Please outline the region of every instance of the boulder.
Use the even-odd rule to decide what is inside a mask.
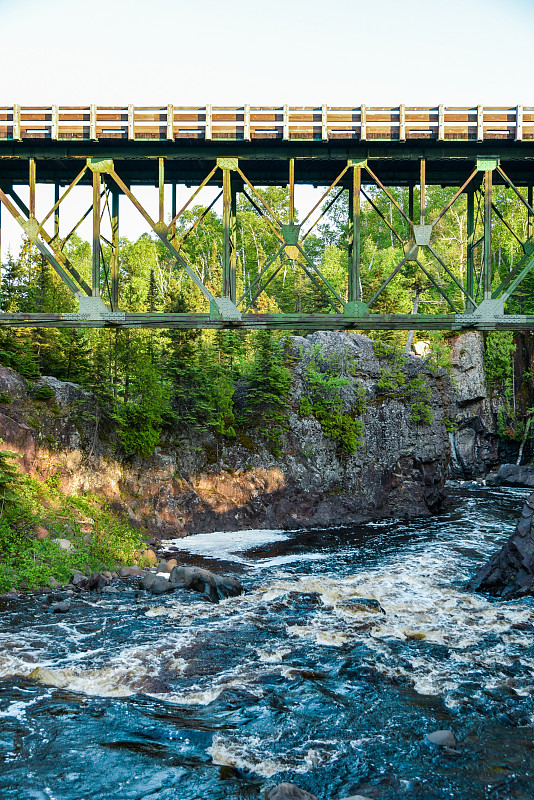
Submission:
[[[72,551],[74,549],[74,545],[67,539],[63,538],[54,538],[53,541],[58,544],[59,548],[68,552]]]
[[[176,587],[172,584],[170,580],[160,575],[148,572],[143,579],[141,584],[143,588],[149,591],[153,594],[158,595],[173,591]]]
[[[125,577],[140,576],[144,575],[144,570],[141,568],[135,565],[136,566],[122,567],[119,570],[118,575],[123,578]]]
[[[486,484],[496,486],[505,486],[534,488],[534,467],[530,466],[520,466],[513,464],[502,464],[495,475],[489,476]]]
[[[93,573],[87,581],[87,588],[89,591],[102,592],[103,589],[110,584],[110,579],[100,573]]]
[[[350,598],[336,603],[337,608],[354,612],[378,613],[385,614],[384,610],[376,599],[360,598]]]
[[[534,594],[534,492],[527,500],[522,510],[521,516],[511,537],[501,549],[493,555],[487,564],[479,570],[475,576],[469,581],[467,588],[474,591],[483,591],[505,599]]]
[[[36,538],[39,542],[49,537],[49,532],[44,526],[40,525],[35,525],[33,530],[36,535]]]
[[[158,573],[170,573],[172,568],[169,568],[167,561],[163,560],[157,565],[157,569]]]
[[[218,603],[221,599],[242,594],[243,590],[242,584],[235,578],[231,576],[224,576],[218,575],[208,570],[197,567],[174,566],[170,575],[170,583],[176,588],[182,588],[203,593],[211,602]]]
[[[451,730],[445,729],[431,732],[426,735],[426,740],[438,746],[446,747],[451,749],[455,749],[457,745],[456,738]]]
[[[357,795],[353,795],[349,797],[343,798],[340,800],[370,800],[372,799],[359,794]]]
[[[267,795],[267,800],[319,800],[316,796],[306,791],[291,783],[282,783],[268,791]]]
[[[52,605],[50,609],[52,613],[65,613],[69,611],[71,607],[69,601],[63,601]]]
[[[75,571],[71,580],[71,585],[77,588],[85,587],[86,583],[87,583],[87,579],[85,575],[79,571]]]
[[[155,552],[151,549],[146,549],[139,551],[138,556],[141,559],[147,564],[156,566],[158,564],[158,560]]]

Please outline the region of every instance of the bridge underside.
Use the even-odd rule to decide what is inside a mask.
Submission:
[[[251,141],[52,141],[48,139],[0,141],[0,210],[12,216],[76,297],[80,311],[71,313],[0,313],[0,327],[237,328],[397,330],[534,329],[534,315],[506,313],[506,304],[534,267],[534,141],[439,141],[431,140],[347,142],[342,140],[306,141],[255,140]],[[121,310],[121,279],[119,261],[119,196],[134,205],[176,266],[176,271],[193,282],[204,297],[209,311],[194,314],[128,313]],[[176,232],[186,208],[193,208],[197,190],[210,186],[219,188],[222,199],[221,294],[215,297],[196,264],[190,261]],[[348,252],[347,291],[341,296],[306,249],[305,240],[318,221],[312,216],[332,207],[343,194],[348,200],[346,245]],[[258,298],[265,292],[282,263],[303,272],[332,310],[324,314],[258,314]],[[261,265],[252,284],[239,291],[236,215],[239,194],[271,228],[279,243],[275,256]],[[373,314],[373,307],[392,280],[407,267],[420,271],[422,278],[447,306],[447,314]],[[367,297],[362,288],[362,270],[370,268],[362,259],[362,209],[364,202],[388,227],[401,255],[381,284]],[[59,214],[78,187],[92,186],[92,204],[85,215],[93,218],[91,276],[82,276],[70,262],[64,248],[73,231],[60,235]],[[462,196],[466,196],[466,273],[460,277],[439,251],[440,222]],[[506,226],[517,240],[519,256],[497,283],[493,270],[492,232],[496,224]],[[297,222],[295,186],[301,184],[325,187],[320,202]],[[288,186],[289,216],[282,220],[269,206],[259,187]],[[499,209],[495,188],[505,186],[526,219],[522,234],[509,219],[510,203]],[[56,201],[42,220],[36,219],[36,184],[54,184]],[[439,213],[429,220],[426,202],[427,187],[454,187]],[[158,215],[151,215],[135,196],[137,186],[153,186],[159,190]],[[183,208],[177,209],[176,185],[191,187],[190,200]],[[390,187],[406,187],[407,204],[401,203]],[[165,186],[172,186],[172,206],[167,208]],[[387,199],[390,214],[380,210],[378,198]],[[28,204],[20,198],[20,186],[28,187]],[[103,222],[109,217],[109,233]]]

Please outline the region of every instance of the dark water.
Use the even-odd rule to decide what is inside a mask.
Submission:
[[[372,524],[357,528],[306,533],[259,532],[197,536],[182,543],[181,559],[226,569],[230,561],[250,592],[214,606],[186,592],[157,598],[130,591],[103,598],[76,599],[68,615],[51,615],[38,600],[3,601],[0,651],[0,800],[193,800],[261,797],[266,786],[289,779],[325,800],[361,793],[386,800],[401,798],[472,800],[486,798],[508,800],[534,798],[534,602],[501,603],[463,592],[462,583],[511,532],[528,491],[452,488],[450,510],[433,520]],[[424,742],[425,732],[451,727],[460,741],[458,753],[445,753]],[[378,599],[386,614],[366,610],[357,598]]]

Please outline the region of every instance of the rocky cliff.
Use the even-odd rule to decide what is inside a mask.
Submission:
[[[440,507],[450,454],[449,436],[445,422],[457,411],[446,371],[433,372],[422,358],[406,356],[400,369],[383,354],[378,357],[370,339],[354,333],[318,333],[294,340],[293,381],[287,431],[282,434],[281,453],[273,455],[266,440],[252,430],[238,433],[235,441],[184,428],[167,431],[152,458],[122,457],[110,422],[103,417],[93,396],[72,384],[44,377],[33,387],[11,370],[0,367],[0,395],[5,401],[0,407],[0,433],[7,448],[23,453],[23,469],[42,477],[55,475],[67,492],[89,492],[104,496],[118,509],[159,537],[186,535],[193,532],[222,529],[340,525],[371,518],[428,515]],[[316,417],[301,402],[307,391],[308,366],[319,352],[323,363],[335,362],[348,379],[341,393],[344,413],[360,418],[363,425],[362,441],[354,454],[347,454],[324,431]],[[485,399],[477,396],[479,373],[456,403],[466,418],[456,437],[456,452],[467,452],[476,409]],[[458,352],[458,369],[469,375],[466,353]]]
[[[478,332],[465,332],[451,341],[451,353],[452,371],[451,416],[457,426],[451,433],[451,452],[450,473],[452,477],[466,479],[482,478],[499,463],[500,455],[499,450],[500,442],[496,426],[496,415],[501,400],[497,397],[491,397],[487,385],[484,368],[484,344],[483,335]]]

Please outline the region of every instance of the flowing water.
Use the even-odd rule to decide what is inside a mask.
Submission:
[[[1,800],[222,800],[263,797],[264,788],[289,779],[325,800],[334,800],[359,792],[372,798],[483,799],[515,800],[534,797],[534,600],[503,603],[463,591],[464,580],[510,535],[528,491],[453,486],[449,510],[431,520],[382,522],[344,529],[307,532],[258,531],[199,535],[174,543],[180,561],[238,573],[248,592],[213,606],[194,593],[178,592],[158,598],[136,590],[135,582],[124,580],[120,595],[76,597],[67,615],[52,614],[39,598],[1,601],[0,668],[0,793]],[[457,751],[444,751],[424,741],[427,731],[450,727],[459,741]]]

